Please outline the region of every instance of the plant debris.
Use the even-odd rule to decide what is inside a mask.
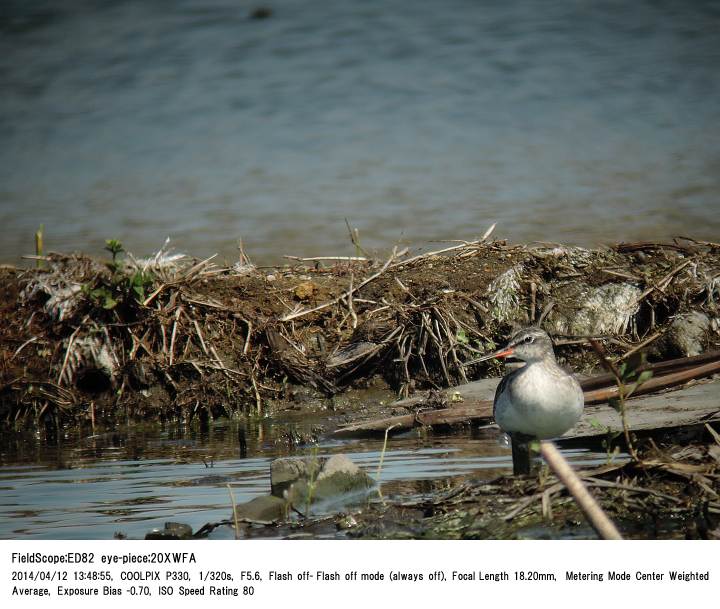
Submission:
[[[416,255],[396,251],[377,261],[367,256],[305,260],[293,258],[287,265],[270,269],[254,267],[245,254],[231,267],[170,253],[166,245],[155,257],[142,260],[124,256],[119,242],[107,242],[113,260],[104,262],[79,255],[41,255],[42,269],[0,268],[0,415],[6,425],[49,429],[84,421],[99,425],[131,420],[206,419],[245,413],[263,414],[287,407],[302,386],[314,393],[314,404],[327,407],[327,399],[351,388],[381,382],[405,398],[420,390],[442,389],[480,377],[498,375],[493,363],[467,364],[503,341],[516,325],[541,324],[553,334],[559,359],[581,373],[595,368],[596,360],[586,341],[590,336],[602,342],[611,358],[618,360],[642,348],[652,361],[719,348],[720,246],[682,238],[671,243],[622,244],[612,248],[589,249],[548,245],[528,247],[483,238]]]

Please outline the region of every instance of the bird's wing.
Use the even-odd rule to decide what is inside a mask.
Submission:
[[[514,373],[509,373],[501,379],[499,384],[496,389],[493,406],[493,418],[495,418],[495,413],[499,399],[500,395],[505,392],[510,378]]]

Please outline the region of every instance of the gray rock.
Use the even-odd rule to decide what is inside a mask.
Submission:
[[[707,315],[699,311],[691,311],[691,312],[678,315],[674,319],[666,336],[667,345],[670,352],[674,354],[685,356],[694,356],[702,353],[707,333],[710,329],[710,321]]]
[[[323,465],[318,477],[318,481],[325,479],[337,474],[343,474],[353,476],[363,473],[358,466],[345,455],[340,454],[331,456]]]
[[[272,494],[276,497],[285,497],[290,504],[302,510],[309,504],[332,499],[339,499],[352,493],[363,492],[375,485],[374,480],[347,457],[343,455],[335,455],[326,460],[313,457],[299,459],[283,458],[275,460],[271,466],[271,480]]]
[[[286,500],[273,496],[262,496],[257,497],[246,503],[240,504],[235,507],[235,517],[239,520],[250,522],[266,523],[287,519],[288,506]]]
[[[348,495],[360,492],[364,492],[375,484],[374,480],[362,470],[347,457],[343,455],[335,455],[324,462],[321,470],[315,479],[309,478],[304,478],[294,483],[289,490],[287,496],[290,503],[298,507],[305,506],[309,503],[323,502],[336,499],[340,500]]]
[[[590,288],[580,284],[569,284],[554,291],[552,295],[558,304],[549,317],[550,325],[554,331],[561,334],[582,335],[623,334],[633,328],[634,316],[638,310],[637,298],[642,294],[639,288],[629,283],[611,283]]]
[[[145,539],[148,540],[173,540],[190,539],[192,536],[192,526],[183,523],[166,522],[163,529],[155,529],[146,534]]]
[[[318,476],[322,465],[321,461],[315,457],[309,457],[305,458],[280,458],[273,461],[271,465],[271,491],[272,495],[282,498],[287,490],[289,490],[292,484],[302,479],[309,479]]]

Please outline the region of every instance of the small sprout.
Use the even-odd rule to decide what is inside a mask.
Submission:
[[[102,287],[91,290],[89,293],[90,298],[107,310],[110,310],[116,307],[118,303],[113,296],[112,292],[107,287]]]
[[[132,294],[139,303],[145,300],[147,290],[152,287],[154,279],[153,275],[142,271],[138,271],[133,274],[129,281],[129,283]]]
[[[113,257],[114,262],[118,254],[124,251],[122,244],[119,240],[113,239],[107,239],[105,249],[111,253]]]
[[[461,344],[468,344],[469,340],[463,328],[457,330],[456,336],[456,340]]]

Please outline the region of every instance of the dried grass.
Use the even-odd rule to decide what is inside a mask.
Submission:
[[[132,259],[125,268],[152,272],[156,282],[141,302],[128,298],[112,310],[104,310],[88,298],[86,287],[108,280],[108,269],[88,257],[53,254],[42,257],[48,268],[25,271],[19,279],[22,288],[4,336],[14,333],[11,361],[3,368],[2,389],[11,396],[5,419],[37,410],[20,408],[30,399],[13,379],[54,383],[64,389],[62,395],[49,390],[46,399],[66,411],[73,404],[81,417],[90,401],[107,417],[196,411],[196,401],[214,416],[244,411],[263,412],[289,382],[309,385],[328,395],[379,373],[403,398],[419,388],[438,388],[464,382],[490,371],[487,364],[467,363],[503,341],[515,324],[541,323],[559,338],[558,354],[580,371],[594,359],[585,345],[587,336],[601,336],[610,354],[618,358],[637,349],[664,349],[664,335],[674,316],[696,310],[711,320],[703,347],[720,347],[717,300],[720,277],[720,249],[697,242],[686,244],[631,244],[610,249],[590,250],[552,246],[523,247],[487,240],[489,232],[483,238],[412,256],[396,250],[381,262],[363,256],[300,260],[267,272],[254,266],[242,250],[239,263],[228,268],[216,265],[215,256],[199,261],[171,252],[167,243],[151,259]],[[121,397],[86,396],[77,386],[78,375],[91,366],[106,373],[112,388],[124,387]],[[137,390],[160,386],[155,406],[137,397]],[[296,289],[300,282],[311,286],[302,293]],[[40,361],[49,344],[56,347]]]

